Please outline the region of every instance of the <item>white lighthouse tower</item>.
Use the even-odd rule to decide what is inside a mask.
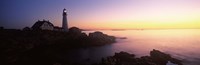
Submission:
[[[68,28],[67,17],[67,13],[66,9],[63,9],[63,18],[62,23],[62,27],[64,30],[64,31],[68,32]]]

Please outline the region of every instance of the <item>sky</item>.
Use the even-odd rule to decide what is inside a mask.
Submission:
[[[82,29],[150,29],[183,28],[200,28],[200,0],[0,0],[0,26],[2,26],[5,28],[10,28],[21,29],[25,27],[26,26],[31,27],[36,21],[46,19],[44,20],[48,20],[56,26],[61,26],[62,24],[62,11],[65,7],[66,8],[68,13],[68,17],[67,15],[69,27],[78,27]]]

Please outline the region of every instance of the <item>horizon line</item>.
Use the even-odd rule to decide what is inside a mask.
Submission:
[[[160,30],[173,29],[200,29],[200,28],[147,28],[141,29],[143,28],[139,29],[140,28],[136,29],[81,29],[85,31],[100,30],[111,30],[115,31],[128,30]]]

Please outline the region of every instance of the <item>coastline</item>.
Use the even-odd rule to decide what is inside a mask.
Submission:
[[[6,65],[14,65],[18,64],[25,65],[29,64],[30,65],[76,65],[88,65],[83,63],[79,63],[71,62],[71,61],[69,57],[66,57],[67,52],[73,49],[86,48],[90,47],[101,46],[113,43],[117,41],[110,40],[112,41],[106,41],[101,39],[107,39],[111,40],[108,38],[101,38],[102,35],[107,37],[108,36],[109,38],[109,35],[101,33],[102,32],[96,32],[89,34],[91,37],[84,36],[87,34],[81,33],[81,30],[75,28],[71,30],[71,32],[67,33],[52,31],[29,31],[13,30],[9,30],[5,31],[1,30],[1,35],[5,35],[0,38],[4,39],[0,42],[9,43],[7,42],[12,43],[15,45],[10,45],[12,47],[7,47],[7,50],[5,45],[10,46],[8,45],[10,44],[1,45],[1,48],[5,48],[3,51],[4,54],[1,55],[1,60],[6,61],[1,63],[1,64]],[[153,55],[155,54],[153,54],[150,56],[142,56],[141,58],[132,58],[132,56],[134,57],[134,54],[130,54],[126,52],[122,52],[118,53],[117,52],[114,56],[108,57],[100,62],[102,63],[95,63],[97,65],[111,65],[109,64],[117,61],[108,62],[108,61],[118,58],[116,56],[116,54],[118,54],[117,56],[121,56],[122,54],[122,57],[117,59],[126,58],[128,58],[134,60],[139,59],[137,60],[141,62],[139,63],[144,63],[149,62],[155,65],[161,65],[166,64],[166,62],[173,58],[169,55],[164,53],[157,50],[152,50],[158,55],[154,56]],[[164,57],[165,60],[162,63],[164,64],[155,63],[157,62],[152,60],[154,59],[151,57],[155,57],[158,59],[161,60],[162,57]],[[181,65],[181,61],[176,59],[176,61],[170,61]],[[119,62],[123,64],[124,61],[119,60],[116,62]],[[128,57],[123,57],[123,54],[128,55]],[[30,45],[30,44],[38,43],[34,46]],[[134,63],[138,63],[135,61],[134,62],[130,62],[130,64]],[[94,43],[94,42],[99,44],[92,44],[92,42]],[[107,64],[102,64],[106,62],[107,62],[109,63]],[[87,43],[91,43],[90,44],[86,44],[86,39],[87,41]],[[160,53],[162,55],[160,58],[159,56]],[[115,39],[112,35],[111,38]],[[100,35],[100,38],[96,38],[94,37],[99,37]],[[93,38],[91,39],[89,41],[89,38]],[[26,43],[31,43],[29,44],[24,44]],[[28,33],[29,34],[24,34],[24,33]],[[143,59],[148,59],[148,61],[146,60]],[[26,41],[30,40],[29,41],[29,42]],[[21,42],[23,43],[18,43]],[[129,60],[125,61],[126,62]],[[145,65],[147,64],[142,64]],[[34,42],[33,40],[34,38]]]
[[[14,65],[18,64],[25,65],[38,65],[38,63],[45,65],[53,64],[58,61],[61,62],[65,62],[69,59],[67,58],[63,58],[61,57],[65,57],[66,52],[71,50],[76,49],[87,47],[91,47],[100,46],[108,44],[111,44],[116,42],[114,36],[110,36],[101,32],[98,32],[90,33],[90,35],[87,35],[80,30],[79,28],[73,27],[69,29],[69,32],[54,31],[44,30],[25,30],[5,29],[1,29],[0,32],[0,43],[1,52],[2,54],[0,56],[2,61],[0,64],[3,65]]]

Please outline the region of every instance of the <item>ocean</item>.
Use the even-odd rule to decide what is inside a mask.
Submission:
[[[116,31],[110,30],[98,30],[106,34],[111,35],[118,37],[125,37],[128,39],[117,39],[117,42],[112,44],[96,47],[85,48],[76,50],[71,50],[73,51],[69,52],[70,57],[75,58],[79,58],[78,60],[82,61],[80,62],[85,62],[89,63],[90,62],[98,62],[103,58],[110,56],[112,56],[117,52],[124,51],[136,55],[136,57],[146,56],[148,55],[149,56],[150,51],[152,51],[154,49],[159,50],[166,53],[171,55],[173,57],[182,60],[184,65],[200,65],[200,29],[159,29],[155,30],[114,30]],[[86,33],[95,32],[93,31],[83,31]]]

